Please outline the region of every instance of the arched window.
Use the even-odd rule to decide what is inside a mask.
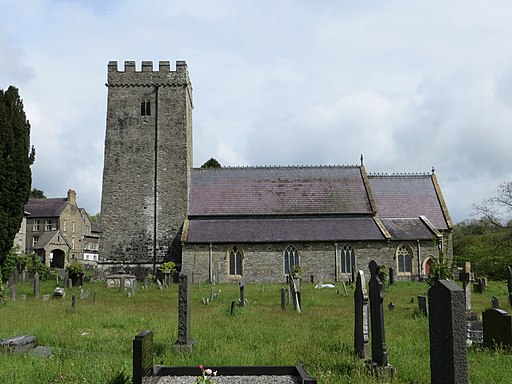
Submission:
[[[352,272],[352,268],[355,268],[355,252],[352,246],[347,244],[341,248],[340,267],[341,273],[350,273]]]
[[[398,273],[408,274],[412,274],[412,265],[413,253],[411,248],[408,245],[402,244],[397,248],[396,254],[397,266]]]
[[[243,274],[243,251],[236,246],[235,246],[230,250],[229,255],[229,275],[234,276],[242,276]]]
[[[293,271],[293,267],[300,264],[299,261],[299,255],[297,249],[292,245],[288,245],[283,254],[284,262],[284,270],[285,274],[289,274]]]

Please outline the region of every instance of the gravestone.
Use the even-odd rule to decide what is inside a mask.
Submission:
[[[137,289],[137,281],[135,278],[132,282],[131,289],[131,296],[134,297],[136,293]]]
[[[126,286],[126,280],[125,276],[120,276],[119,283],[119,292],[122,294],[124,294]]]
[[[72,308],[75,308],[76,306],[76,297],[74,293],[72,296]]]
[[[51,297],[55,299],[62,298],[65,296],[65,292],[64,288],[58,287],[56,287]]]
[[[491,299],[491,305],[493,309],[499,309],[500,305],[499,306],[499,301],[498,297],[494,296],[492,296]]]
[[[461,276],[461,279],[463,284],[463,288],[465,295],[465,310],[470,312],[471,308],[471,285],[473,280],[473,276],[471,272],[471,263],[469,262],[465,262]]]
[[[290,294],[291,293],[293,304],[295,310],[300,313],[301,311],[299,296],[297,285],[295,281],[291,275],[289,277]]]
[[[153,374],[153,332],[149,330],[145,330],[136,335],[133,341],[133,384],[143,384],[143,377],[152,376]]]
[[[29,335],[24,335],[20,336],[16,336],[11,338],[0,340],[0,350],[1,350],[15,354],[19,354],[30,351],[36,344],[36,337]]]
[[[428,316],[428,311],[427,298],[426,296],[418,295],[417,297],[418,307],[419,311],[423,313],[426,316]]]
[[[186,274],[180,273],[179,278],[178,305],[178,338],[174,348],[180,351],[190,351],[195,343],[195,342],[191,337],[191,300],[190,283]]]
[[[430,356],[431,384],[463,384],[468,383],[467,360],[466,331],[465,308],[466,308],[464,291],[455,282],[448,280],[438,280],[428,291],[429,326],[430,340]]]
[[[17,293],[17,285],[13,284],[15,285],[10,286],[10,293],[11,299],[12,301],[16,301]]]
[[[34,281],[33,286],[34,296],[35,298],[39,298],[39,286],[40,288],[39,274],[37,271],[34,275]]]
[[[389,267],[389,285],[393,285],[394,284],[395,274],[395,269],[393,267]]]
[[[240,302],[240,306],[245,306],[246,302],[245,295],[245,284],[244,280],[240,280],[239,285],[239,290],[240,296],[239,300]]]
[[[509,305],[512,306],[512,268],[509,266],[508,265],[506,272],[507,277],[508,295]]]
[[[512,347],[512,318],[506,311],[499,309],[488,309],[483,312],[483,342],[485,347],[491,347],[489,348],[500,346],[510,348]]]
[[[355,318],[354,321],[354,351],[357,356],[362,359],[366,358],[368,354],[369,331],[368,322],[369,312],[368,303],[368,295],[366,289],[366,285],[363,270],[358,270],[356,277],[356,287],[354,293]]]
[[[286,290],[283,286],[281,289],[281,307],[282,311],[285,311],[286,309]]]
[[[369,297],[371,326],[371,334],[372,364],[381,367],[388,366],[387,353],[387,348],[385,339],[384,316],[383,301],[384,297],[383,290],[383,284],[378,275],[379,267],[373,259],[369,264],[369,268],[371,275],[369,283]]]

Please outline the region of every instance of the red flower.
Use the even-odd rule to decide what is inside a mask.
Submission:
[[[204,366],[202,364],[198,367],[202,370],[204,370]]]

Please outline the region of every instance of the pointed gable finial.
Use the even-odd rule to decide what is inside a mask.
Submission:
[[[431,170],[432,174],[436,173],[435,172],[435,169],[433,165]]]
[[[363,166],[363,158],[364,160],[363,155],[362,153],[360,158],[361,166]]]

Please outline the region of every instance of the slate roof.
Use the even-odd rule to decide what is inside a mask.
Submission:
[[[434,174],[376,175],[367,175],[363,166],[326,166],[322,167],[259,167],[207,169],[192,169],[189,200],[189,219],[183,234],[183,240],[190,243],[328,241],[399,240],[429,239],[440,235],[439,230],[451,229],[450,218]]]
[[[445,230],[449,228],[449,215],[447,220],[440,193],[436,187],[435,175],[427,174],[412,175],[407,174],[403,175],[369,175],[368,177],[373,197],[377,207],[378,215],[381,219],[390,218],[418,218],[425,215],[431,223],[439,230]]]
[[[332,241],[343,240],[348,241],[383,240],[384,236],[373,219],[368,217],[323,218],[258,218],[195,220],[190,220],[188,228],[188,242],[193,243],[209,242],[214,243],[234,242],[247,243],[272,242],[319,241]]]
[[[38,198],[34,199],[30,199],[27,203],[24,208],[26,212],[28,212],[30,217],[59,217],[62,212],[66,206],[68,202],[68,198]]]
[[[193,169],[191,175],[189,216],[271,215],[282,215],[357,214],[371,214],[372,210],[368,199],[360,168],[356,166],[334,166],[330,167],[261,167],[206,169]]]

